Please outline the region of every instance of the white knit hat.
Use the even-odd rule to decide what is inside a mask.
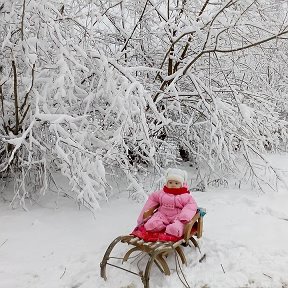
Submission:
[[[166,183],[170,180],[175,180],[181,182],[182,186],[186,181],[187,183],[187,173],[186,171],[175,168],[168,168],[165,174],[166,182]]]

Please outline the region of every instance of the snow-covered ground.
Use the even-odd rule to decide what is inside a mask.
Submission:
[[[107,267],[108,281],[104,281],[100,276],[99,264],[108,245],[117,236],[127,234],[133,229],[142,204],[120,196],[104,206],[94,214],[84,208],[78,209],[69,199],[61,198],[58,207],[53,198],[44,200],[40,203],[31,207],[29,213],[20,209],[12,210],[6,203],[0,203],[0,288],[6,288],[110,288],[127,287],[132,288],[143,287],[140,278],[112,267]],[[184,248],[188,259],[188,267],[181,267],[191,288],[238,288],[242,287],[273,288],[288,288],[288,191],[281,186],[278,192],[264,194],[254,191],[219,187],[210,189],[206,192],[194,192],[193,195],[199,205],[206,208],[208,212],[204,219],[204,233],[199,242],[203,253],[207,253],[204,262],[198,262],[201,256],[196,250],[190,247]],[[151,288],[172,288],[184,287],[174,270],[171,276],[163,276],[155,266],[152,273],[150,283]],[[277,155],[271,158],[288,181],[288,157]],[[173,265],[173,258],[169,262]]]

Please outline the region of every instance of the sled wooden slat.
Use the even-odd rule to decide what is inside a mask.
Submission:
[[[186,258],[183,249],[183,245],[188,246],[190,240],[196,248],[200,249],[196,238],[202,237],[203,225],[203,215],[202,217],[198,211],[195,216],[185,225],[184,234],[183,238],[176,242],[146,242],[138,237],[131,235],[120,236],[113,240],[107,249],[100,264],[101,273],[101,277],[107,280],[106,271],[106,266],[109,265],[123,270],[139,276],[143,282],[144,288],[149,288],[150,273],[153,263],[158,267],[160,271],[166,275],[170,275],[170,270],[166,260],[169,254],[175,253],[180,257],[182,264],[187,264]],[[119,259],[119,257],[114,257],[110,256],[111,252],[118,243],[128,244],[131,248],[127,250],[122,258],[122,263],[127,262],[134,253],[145,253],[148,257],[148,259],[144,271],[140,271],[137,273],[108,262],[111,258]],[[148,210],[147,214],[149,218],[158,207],[152,207],[152,214]],[[134,257],[138,257],[137,254]]]
[[[129,244],[132,244],[137,243],[138,240],[139,242],[140,238],[136,237],[134,238],[133,238],[129,240]]]
[[[155,247],[160,245],[162,243],[158,242],[151,242],[154,243],[149,246],[153,249],[155,248]]]

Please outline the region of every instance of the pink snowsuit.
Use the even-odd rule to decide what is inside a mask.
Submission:
[[[152,231],[154,232],[164,230],[168,234],[180,237],[184,234],[184,227],[187,222],[196,214],[197,209],[197,205],[195,201],[192,196],[188,193],[177,195],[167,193],[162,189],[154,192],[150,195],[141,212],[139,216],[137,221],[138,225],[143,224],[143,216],[144,212],[151,208],[155,206],[160,205],[158,209],[148,220],[144,225],[145,229],[148,231]]]

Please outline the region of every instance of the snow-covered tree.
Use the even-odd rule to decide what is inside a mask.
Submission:
[[[236,171],[239,166],[239,157],[246,161],[250,172],[258,178],[256,170],[252,169],[252,158],[256,156],[267,163],[262,152],[276,149],[286,141],[286,123],[279,113],[286,114],[280,106],[286,98],[284,90],[286,79],[283,75],[288,54],[285,50],[285,41],[288,31],[284,2],[266,1],[184,1],[144,1],[135,3],[136,7],[128,1],[121,5],[110,6],[108,19],[118,19],[117,24],[126,20],[124,32],[112,25],[108,27],[120,33],[123,44],[118,42],[119,48],[115,53],[121,63],[135,65],[135,60],[145,66],[159,68],[155,73],[137,73],[146,89],[150,91],[154,103],[168,121],[169,125],[164,125],[158,131],[158,139],[177,143],[180,151],[196,160],[200,166],[204,161],[214,173],[220,169]],[[134,13],[131,17],[123,17],[122,7],[126,7],[127,15]],[[136,20],[132,24],[130,18]],[[281,89],[278,82],[282,82]]]
[[[278,149],[286,139],[286,110],[287,80],[286,73],[287,53],[285,38],[288,34],[287,21],[284,10],[285,1],[238,0],[222,1],[164,1],[160,0],[134,1],[37,1],[15,0],[0,2],[0,115],[0,172],[2,177],[12,176],[17,178],[13,203],[19,200],[23,206],[27,198],[32,199],[47,190],[49,183],[53,183],[53,173],[58,169],[69,179],[74,197],[80,202],[93,208],[99,207],[99,203],[109,197],[110,189],[106,177],[123,173],[137,193],[143,193],[136,171],[144,171],[150,166],[160,169],[181,155],[200,169],[204,166],[217,176],[220,170],[233,172],[238,169],[239,159],[246,161],[248,170],[260,186],[264,183],[253,161],[255,155],[269,166],[263,155],[263,151]]]

